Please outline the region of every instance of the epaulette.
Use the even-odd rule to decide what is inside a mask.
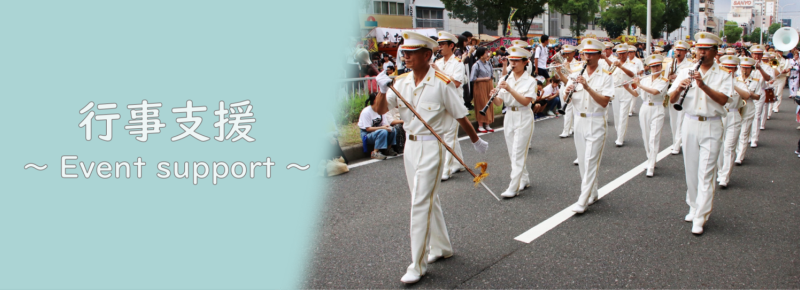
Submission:
[[[395,79],[402,78],[407,76],[411,73],[410,72],[406,72],[408,73],[405,73],[395,77]]]
[[[662,80],[666,82],[670,81],[667,79],[669,78],[663,77],[661,77],[661,81]]]
[[[459,57],[455,57],[455,58],[458,62],[462,62],[462,61]]]
[[[601,70],[603,71],[603,73],[609,74],[612,72],[610,72],[605,69]]]
[[[435,71],[435,76],[443,81],[447,84],[449,84],[451,81],[449,77],[437,71],[436,73]]]

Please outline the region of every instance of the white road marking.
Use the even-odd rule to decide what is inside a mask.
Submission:
[[[569,206],[551,217],[518,236],[513,239],[525,243],[529,243],[546,233],[571,217],[576,214],[571,210],[572,204]],[[624,174],[604,186],[598,190],[598,199],[602,198],[620,186],[632,179],[646,169],[646,162],[643,162]],[[671,147],[670,147],[660,152],[657,157],[657,161],[661,160],[665,157],[669,155],[671,151]]]
[[[350,169],[371,164],[378,162],[383,160],[373,159],[369,159],[364,161],[353,164],[348,165],[349,170]],[[555,118],[552,116],[547,116],[549,117],[544,117],[536,120],[535,122],[539,122],[545,120]],[[387,157],[387,160],[404,156],[401,153],[397,156]],[[457,140],[462,141],[467,140],[470,136],[465,136],[460,138]],[[504,128],[497,128],[499,129],[495,129],[495,133],[498,132],[502,132]],[[478,136],[482,136],[487,134],[491,134],[491,132],[487,132],[489,133],[478,133]]]

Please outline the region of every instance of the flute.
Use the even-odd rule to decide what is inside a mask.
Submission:
[[[678,102],[679,103],[674,104],[673,107],[675,110],[680,111],[682,110],[682,105],[685,99],[685,97],[692,85],[691,82],[690,83],[687,87],[683,92]],[[690,71],[690,76],[693,75],[694,71],[697,71],[700,67],[704,59],[704,56],[701,56],[695,69]]]

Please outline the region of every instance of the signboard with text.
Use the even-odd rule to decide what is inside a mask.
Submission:
[[[732,5],[732,6],[737,7],[751,7],[754,5],[754,1],[752,0],[733,0]]]

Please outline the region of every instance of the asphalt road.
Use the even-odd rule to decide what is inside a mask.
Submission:
[[[578,168],[571,163],[576,157],[573,138],[558,138],[564,123],[560,117],[535,123],[533,147],[526,162],[533,184],[514,199],[497,201],[482,189],[473,189],[469,173],[459,173],[442,184],[439,192],[455,256],[430,265],[427,273],[418,284],[407,286],[398,281],[411,261],[408,235],[410,198],[401,157],[353,168],[348,174],[329,178],[329,191],[304,284],[308,288],[800,288],[800,205],[798,179],[800,160],[794,153],[800,135],[794,115],[795,106],[786,89],[780,113],[773,114],[760,136],[759,148],[749,148],[743,166],[735,166],[728,189],[717,188],[713,210],[702,236],[691,235],[691,224],[682,220],[688,210],[682,155],[669,155],[657,163],[654,178],[646,178],[643,172],[612,191],[581,215],[573,216],[528,244],[513,239],[519,235],[573,204],[578,199],[580,184]],[[599,177],[601,187],[646,161],[638,118],[635,114],[629,121],[625,146],[614,147],[616,134],[610,121]],[[488,161],[490,176],[485,183],[499,195],[509,182],[510,165],[502,131],[481,136],[491,145],[486,155],[476,154],[468,140],[461,143],[467,164]],[[670,145],[672,138],[667,117],[661,136],[661,151]]]

